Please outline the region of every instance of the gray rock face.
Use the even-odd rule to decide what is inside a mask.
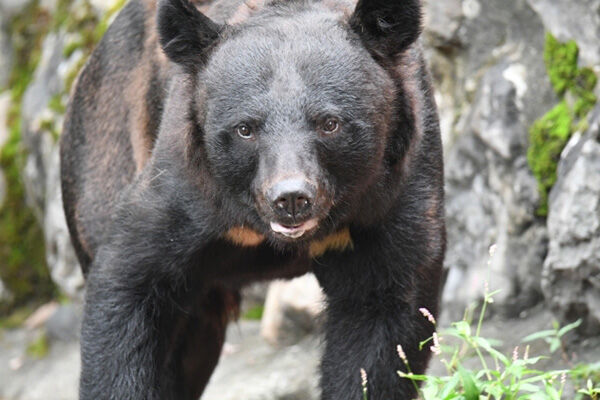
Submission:
[[[23,0],[0,0],[0,14],[2,17],[7,19],[22,11],[26,7],[28,2]]]
[[[44,120],[55,120],[56,116],[48,108],[48,104],[51,99],[62,92],[64,85],[64,76],[71,66],[76,60],[65,60],[63,55],[64,35],[51,33],[45,38],[41,59],[32,82],[25,93],[22,106],[23,128],[23,144],[29,151],[23,175],[28,201],[43,227],[46,245],[46,259],[54,282],[68,295],[75,298],[81,298],[84,282],[70,239],[62,207],[60,184],[59,147],[55,137],[42,128]]]
[[[503,312],[513,315],[541,300],[540,277],[546,250],[546,225],[533,216],[539,200],[536,181],[527,165],[528,129],[534,120],[550,109],[556,100],[548,80],[543,61],[544,27],[540,19],[524,0],[512,1],[510,7],[502,0],[479,1],[465,0],[457,3],[429,5],[428,13],[444,12],[452,23],[443,24],[444,18],[436,17],[428,19],[431,25],[439,18],[436,26],[427,26],[429,44],[435,49],[430,56],[437,88],[446,148],[446,171],[448,246],[446,264],[450,271],[443,297],[448,309],[460,316],[465,306],[481,296],[486,280],[492,290],[500,289],[495,302]],[[495,243],[497,251],[491,260],[487,249]]]
[[[313,400],[319,399],[318,380],[318,366],[321,350],[319,339],[313,336],[306,337],[300,342],[290,347],[273,347],[259,336],[259,326],[257,322],[247,321],[238,326],[229,327],[224,353],[203,395],[202,400]]]
[[[528,2],[535,11],[539,14],[543,21],[545,28],[562,41],[574,39],[580,47],[581,62],[588,66],[600,65],[600,47],[597,42],[600,37],[600,2],[597,0],[528,0]]]
[[[316,278],[312,273],[289,281],[276,281],[270,284],[265,304],[264,313],[261,322],[261,335],[272,344],[287,345],[295,344],[308,334],[313,333],[319,328],[320,315],[324,302],[324,295]]]
[[[600,144],[597,140],[600,136],[600,106],[596,111],[596,117],[587,135],[572,138],[564,153],[559,172],[559,179],[552,192],[549,204],[548,230],[550,242],[548,256],[545,261],[542,285],[547,300],[562,322],[571,322],[580,318],[583,319],[582,332],[588,335],[600,335]]]
[[[33,80],[24,94],[22,109],[23,126],[22,137],[25,146],[29,151],[24,178],[29,204],[35,212],[39,220],[43,220],[44,210],[46,182],[46,176],[50,162],[52,150],[56,145],[53,138],[41,129],[41,123],[43,119],[48,117],[47,106],[52,97],[60,93],[64,84],[56,72],[63,60],[63,38],[56,34],[49,34],[44,41],[42,55]]]
[[[9,130],[7,124],[7,119],[10,106],[10,92],[5,92],[0,94],[0,150],[4,145],[9,137]],[[2,171],[0,168],[0,208],[4,201],[6,194],[6,182]]]
[[[7,30],[6,21],[4,21],[3,17],[0,17],[0,90],[1,90],[7,87],[9,79],[13,64],[13,51],[11,42],[9,34]],[[0,13],[2,13],[1,9]]]
[[[10,92],[5,92],[0,94],[0,149],[2,148],[8,138],[7,116],[10,105]],[[2,207],[5,199],[7,187],[6,188],[7,183],[2,169],[0,169],[0,207]],[[0,301],[11,299],[11,294],[0,279]]]

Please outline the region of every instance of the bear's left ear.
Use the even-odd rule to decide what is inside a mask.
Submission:
[[[208,51],[218,40],[223,27],[204,15],[188,0],[159,0],[157,16],[157,24],[160,44],[163,50],[172,61],[184,66],[189,70],[196,71],[201,65],[205,64],[208,56]]]
[[[368,50],[380,56],[387,57],[393,57],[397,55],[418,39],[421,32],[422,24],[422,11],[421,0],[359,0],[349,23],[352,28],[362,39]]]

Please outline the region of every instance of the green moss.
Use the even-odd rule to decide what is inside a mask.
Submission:
[[[541,203],[538,210],[538,215],[547,215],[547,204],[548,194],[557,179],[556,172],[561,153],[571,134],[571,128],[573,121],[567,102],[564,100],[539,120],[534,123],[530,130],[530,144],[527,155],[529,164],[534,174],[538,181],[538,186],[541,197]]]
[[[251,308],[245,312],[242,318],[246,320],[259,320],[262,318],[264,310],[264,306],[260,305]]]
[[[29,356],[35,358],[40,359],[45,357],[48,353],[50,348],[50,344],[47,336],[45,332],[41,334],[27,346],[27,350],[26,351]]]
[[[547,33],[546,38],[544,55],[544,59],[550,80],[557,94],[562,96],[571,85],[577,74],[578,68],[577,63],[579,50],[577,45],[573,40],[566,43],[562,43],[549,33]]]
[[[546,40],[544,58],[549,77],[553,87],[561,100],[559,104],[532,125],[529,132],[530,142],[527,156],[530,167],[537,180],[541,199],[537,212],[538,216],[546,216],[548,211],[548,195],[557,178],[557,169],[560,156],[572,133],[578,130],[584,130],[587,125],[586,115],[593,109],[597,101],[594,92],[598,79],[592,69],[578,67],[578,59],[579,49],[574,41],[562,43],[555,39],[551,34],[546,34]],[[568,93],[573,99],[572,104],[565,99]]]
[[[597,102],[597,96],[593,93],[599,79],[591,68],[584,68],[579,70],[573,86],[573,91],[577,98],[574,107],[575,114],[580,118],[585,117],[593,108]]]

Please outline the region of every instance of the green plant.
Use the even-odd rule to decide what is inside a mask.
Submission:
[[[417,375],[410,372],[397,371],[401,379],[410,379],[415,383],[422,382],[423,386],[418,388],[419,398],[426,400],[454,399],[469,400],[491,399],[516,400],[557,400],[562,398],[568,376],[576,385],[575,370],[562,370],[542,371],[534,367],[543,357],[529,357],[529,345],[521,356],[517,346],[510,357],[495,349],[499,342],[481,337],[481,330],[487,306],[492,303],[495,292],[489,292],[486,288],[478,319],[473,331],[470,312],[466,312],[463,320],[455,323],[421,343],[421,348],[428,344],[433,344],[430,348],[441,360],[446,367],[447,374],[443,376]],[[565,335],[580,325],[580,321],[561,327],[555,324],[553,329],[542,331],[528,336],[523,340],[530,341],[542,339],[549,343],[551,352],[563,347],[562,342]],[[579,395],[586,395],[596,400],[600,390],[589,379],[586,388],[578,390]],[[480,362],[480,369],[474,370],[467,368],[463,362],[473,354]],[[398,352],[401,359],[408,365],[406,357],[399,346]],[[421,312],[427,317],[426,309]],[[580,375],[582,367],[578,367]]]
[[[587,381],[586,387],[578,390],[578,393],[583,394],[589,396],[592,400],[596,400],[600,398],[600,385],[594,385],[594,384],[589,378]]]
[[[569,332],[575,329],[582,324],[582,320],[578,320],[574,322],[563,327],[560,327],[559,323],[556,321],[553,322],[553,329],[547,330],[542,331],[531,334],[522,339],[523,342],[529,342],[540,339],[544,339],[549,345],[549,351],[552,353],[559,349],[562,349],[564,354],[567,351],[564,348],[563,337]]]

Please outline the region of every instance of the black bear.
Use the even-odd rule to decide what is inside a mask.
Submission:
[[[253,281],[315,273],[326,295],[324,356],[321,365],[322,400],[361,399],[360,369],[367,371],[369,400],[411,399],[416,395],[413,383],[396,375],[406,367],[395,350],[400,343],[406,353],[413,373],[423,373],[430,357],[429,349],[419,350],[419,342],[431,336],[435,327],[417,311],[424,306],[437,315],[444,243],[442,154],[438,122],[430,81],[419,42],[421,26],[421,0],[216,0],[130,0],[111,26],[79,76],[69,106],[61,141],[62,187],[65,210],[72,239],[88,283],[81,338],[80,399],[198,399],[219,359],[226,325],[238,306],[240,287]]]

